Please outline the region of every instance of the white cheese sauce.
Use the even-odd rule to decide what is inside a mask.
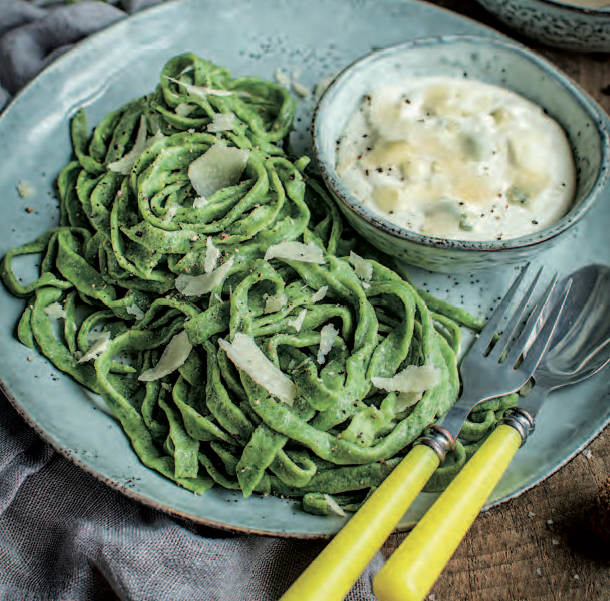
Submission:
[[[576,173],[570,145],[562,128],[535,104],[508,90],[480,82],[448,78],[431,77],[415,80],[398,86],[381,89],[364,96],[361,103],[349,120],[337,147],[337,171],[348,188],[374,212],[406,229],[430,236],[461,240],[503,240],[518,237],[546,228],[561,218],[571,206],[576,188]]]

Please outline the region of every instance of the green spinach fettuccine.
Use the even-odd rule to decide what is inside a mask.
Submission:
[[[164,66],[157,89],[111,113],[90,132],[82,109],[71,119],[73,158],[56,179],[61,211],[59,225],[35,240],[9,252],[0,264],[3,283],[12,293],[28,300],[17,329],[21,343],[36,349],[63,372],[102,397],[123,428],[142,463],[190,490],[201,494],[215,484],[250,495],[254,492],[303,497],[305,510],[328,514],[335,501],[351,511],[385,478],[425,428],[449,410],[460,388],[456,363],[461,325],[478,326],[469,316],[424,294],[388,267],[344,226],[337,210],[316,178],[306,174],[308,158],[290,159],[284,147],[295,117],[295,103],[283,87],[252,77],[234,79],[227,70],[187,53],[172,59]],[[242,176],[204,197],[194,188],[190,166],[217,145],[247,153]],[[428,485],[429,491],[444,485],[514,399],[509,397],[480,405],[462,432],[463,441]],[[225,351],[241,336],[248,337],[291,385],[290,403],[270,392],[258,376],[239,367]],[[409,368],[426,368],[436,375],[433,385],[411,394],[373,385],[374,378],[390,379]],[[39,278],[23,285],[12,268],[15,257],[41,255]],[[316,253],[321,260],[269,250],[288,241]]]

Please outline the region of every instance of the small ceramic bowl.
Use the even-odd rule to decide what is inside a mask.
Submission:
[[[552,65],[520,45],[502,39],[467,36],[451,36],[421,39],[376,51],[350,65],[335,78],[321,98],[315,110],[312,125],[314,153],[323,179],[347,219],[358,232],[379,249],[408,263],[434,271],[457,273],[528,260],[537,252],[547,250],[564,237],[569,230],[583,218],[599,197],[607,178],[609,162],[609,138],[601,111],[588,96]],[[441,76],[467,78],[510,89],[542,107],[564,128],[573,151],[578,180],[575,199],[571,209],[560,221],[541,231],[514,239],[486,241],[463,241],[427,236],[397,226],[374,212],[350,192],[336,171],[336,148],[347,122],[365,95],[377,88],[396,81],[429,76]]]
[[[592,8],[551,0],[477,0],[484,8],[509,27],[529,38],[553,47],[586,52],[610,52],[610,5],[604,8]]]

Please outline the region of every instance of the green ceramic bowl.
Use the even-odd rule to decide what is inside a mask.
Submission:
[[[594,8],[577,5],[568,1],[544,0],[477,0],[481,5],[498,19],[514,30],[531,39],[549,46],[582,52],[610,52],[610,5],[602,8]]]
[[[607,179],[609,162],[609,138],[601,111],[593,101],[567,77],[549,63],[521,45],[500,39],[469,36],[449,36],[420,39],[376,51],[351,64],[336,77],[325,92],[315,110],[312,126],[314,151],[322,177],[347,219],[355,229],[375,246],[407,263],[438,272],[460,273],[530,260],[534,254],[548,250],[567,236],[597,201]],[[554,225],[536,233],[512,239],[487,241],[463,241],[432,237],[413,232],[396,225],[375,213],[349,191],[336,171],[336,146],[350,116],[356,109],[364,95],[387,82],[424,76],[446,76],[472,79],[510,89],[539,105],[564,128],[573,151],[578,177],[576,196],[570,211]]]

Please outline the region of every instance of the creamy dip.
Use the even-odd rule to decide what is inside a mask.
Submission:
[[[350,118],[337,147],[337,170],[344,183],[356,196],[376,213],[406,229],[431,236],[465,240],[498,240],[519,237],[547,227],[561,218],[570,208],[576,188],[576,173],[570,145],[562,128],[535,104],[508,90],[479,82],[448,78],[431,77],[381,89],[364,96],[360,105]]]

